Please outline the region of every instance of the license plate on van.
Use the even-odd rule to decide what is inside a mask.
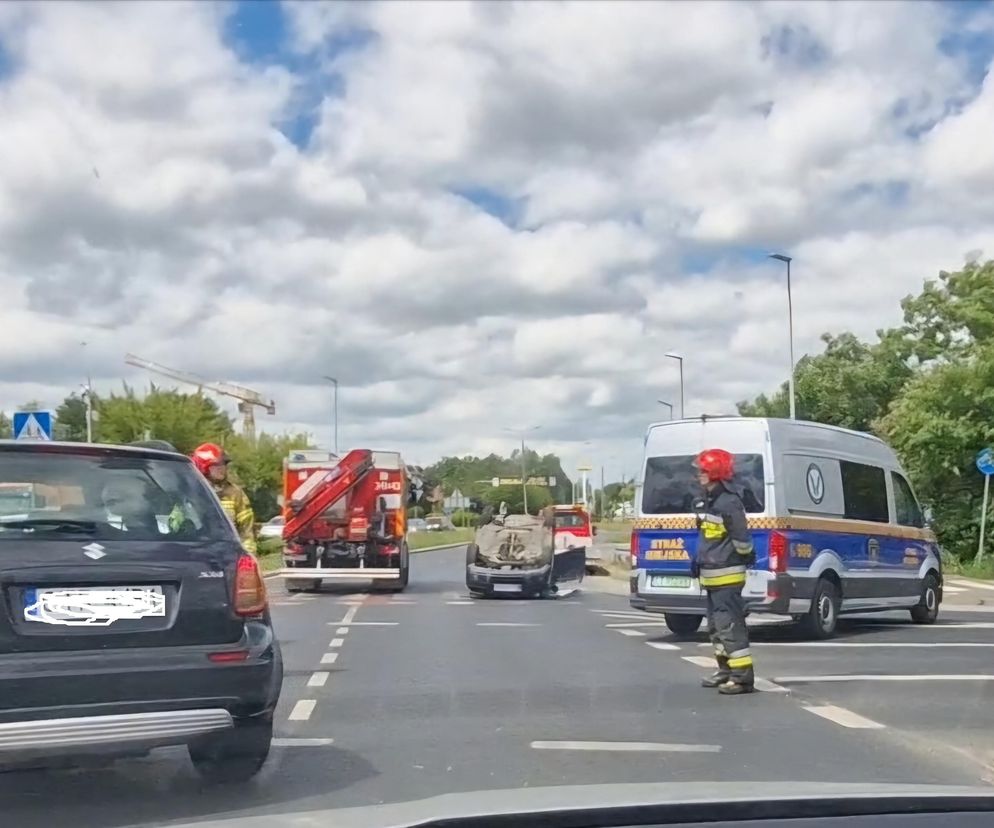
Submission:
[[[650,587],[659,587],[682,588],[689,589],[693,580],[689,577],[681,576],[652,575],[650,578]]]

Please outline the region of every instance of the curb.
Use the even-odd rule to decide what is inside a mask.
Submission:
[[[464,541],[462,542],[454,543],[430,547],[421,548],[416,550],[412,549],[409,551],[412,555],[426,552],[449,549],[465,546],[467,545],[468,541]],[[263,575],[264,580],[268,580],[273,578],[278,577],[278,573],[267,573]]]

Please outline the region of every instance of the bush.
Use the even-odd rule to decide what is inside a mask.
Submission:
[[[451,515],[451,519],[454,526],[466,528],[475,526],[478,516],[469,510],[457,510]]]

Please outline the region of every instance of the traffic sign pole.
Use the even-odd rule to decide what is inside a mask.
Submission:
[[[986,448],[979,452],[976,458],[976,465],[979,471],[984,474],[985,478],[978,550],[975,562],[979,563],[983,557],[990,484],[991,475],[994,474],[994,449]]]
[[[986,473],[985,477],[983,501],[982,512],[978,550],[976,561],[978,563],[982,560],[984,547],[985,533],[990,481],[991,475]]]

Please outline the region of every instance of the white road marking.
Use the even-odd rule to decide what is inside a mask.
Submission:
[[[339,627],[336,631],[336,635],[344,635],[348,633],[349,631],[349,627]]]
[[[652,616],[650,614],[643,612],[617,611],[615,610],[597,610],[591,610],[591,612],[607,617],[645,619]]]
[[[338,656],[338,652],[331,652],[323,655],[321,659],[321,664],[334,664],[337,660]]]
[[[308,699],[304,699],[297,702],[290,713],[288,719],[291,721],[305,721],[309,719],[316,705],[316,700]]]
[[[347,625],[351,623],[355,617],[358,611],[359,606],[355,606],[347,610],[343,618],[339,623],[343,625]]]
[[[286,748],[293,747],[317,747],[331,745],[334,739],[328,738],[297,738],[277,737],[272,739],[271,745],[274,747]]]
[[[624,627],[628,628],[641,627],[657,627],[666,626],[664,622],[635,622],[633,623],[612,623],[604,624],[605,628],[619,628]]]
[[[471,600],[450,600],[445,603],[451,605],[471,605],[475,602]]]
[[[644,637],[646,633],[638,630],[628,629],[619,629],[616,631],[625,636],[632,637]]]
[[[826,641],[818,642],[759,642],[751,641],[750,647],[802,647],[806,649],[814,647],[843,648],[981,648],[994,648],[994,642],[853,642]],[[709,646],[707,643],[700,646]]]
[[[832,705],[823,706],[804,706],[805,710],[847,728],[860,729],[883,729],[884,725],[866,718],[846,709]]]
[[[328,672],[318,671],[311,675],[307,683],[307,687],[323,687],[326,683],[330,674]]]
[[[535,741],[531,742],[531,748],[539,750],[613,751],[618,752],[669,752],[692,753],[717,753],[721,751],[721,746],[717,745],[695,744],[674,744],[650,742],[578,741]]]
[[[355,626],[397,626],[400,622],[392,621],[387,622],[381,621],[365,621],[361,622],[353,621],[346,621],[337,621],[327,622],[329,626],[346,625],[350,627]]]
[[[646,642],[647,645],[656,649],[662,650],[673,651],[677,651],[680,649],[679,646],[673,644],[662,642]]]
[[[536,627],[541,625],[537,623],[514,622],[479,622],[475,625],[483,627]]]
[[[812,683],[866,681],[904,682],[925,681],[994,681],[994,675],[988,674],[927,674],[907,675],[885,674],[851,674],[849,675],[830,675],[790,676],[774,677],[773,681],[781,684],[792,683]]]
[[[682,659],[698,666],[705,667],[705,668],[714,667],[716,663],[713,658],[709,658],[701,656],[686,656]]]
[[[329,647],[334,648],[342,646],[344,642],[344,638],[334,638],[329,642]]]
[[[974,581],[958,579],[947,579],[946,583],[953,584],[959,587],[963,587],[969,589],[980,589],[994,591],[994,585]]]
[[[788,693],[790,692],[788,688],[782,687],[767,679],[763,678],[755,678],[754,683],[755,689],[763,692],[782,693]]]
[[[955,587],[947,585],[943,587],[943,594],[956,594],[961,593],[967,591],[965,588]]]

